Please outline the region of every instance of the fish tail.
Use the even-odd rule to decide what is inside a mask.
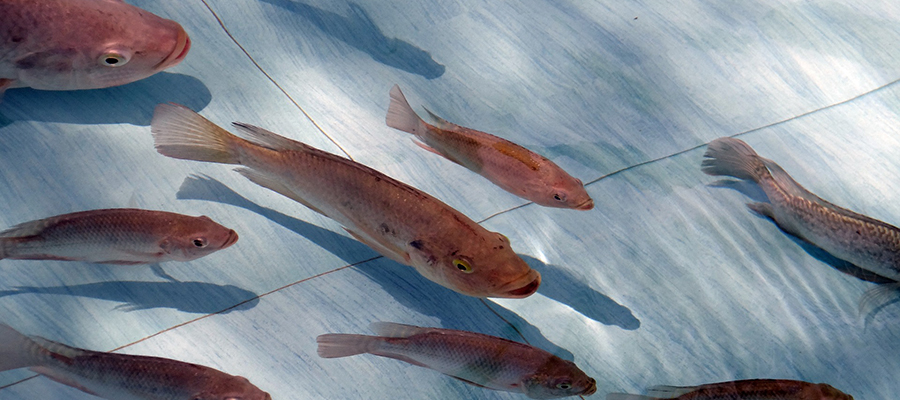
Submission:
[[[426,130],[425,122],[416,114],[409,104],[398,85],[394,85],[390,92],[390,104],[387,112],[386,121],[387,126],[419,136],[423,135]]]
[[[346,357],[366,353],[373,351],[382,339],[378,337],[373,336],[350,334],[324,334],[317,337],[318,348],[317,352],[320,357],[325,358],[335,358]]]
[[[188,108],[174,103],[158,105],[155,109],[151,124],[156,149],[159,153],[169,157],[182,159],[229,164],[240,164],[239,151],[242,139],[232,134],[201,116]]]
[[[759,184],[763,174],[768,172],[764,164],[754,150],[747,144],[741,140],[723,136],[710,142],[704,155],[707,159],[702,160],[701,169],[704,173],[711,175],[726,175],[741,179],[751,180]]]
[[[49,355],[49,351],[45,349],[33,340],[4,324],[0,323],[0,371],[4,371],[27,367],[31,367],[43,365],[45,360]]]

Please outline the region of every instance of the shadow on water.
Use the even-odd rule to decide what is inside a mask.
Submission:
[[[641,324],[628,308],[619,304],[607,296],[594,290],[564,269],[553,265],[548,265],[530,256],[520,255],[531,267],[541,273],[543,279],[537,293],[567,305],[583,315],[605,325],[615,325],[627,330],[637,330]]]
[[[796,236],[786,231],[775,221],[768,217],[756,214],[760,218],[768,220],[774,223],[787,237],[798,245],[812,257],[828,265],[841,272],[855,277],[862,280],[879,284],[896,282],[894,280],[879,275],[854,265],[847,261],[838,258],[814,244]],[[735,190],[747,196],[756,202],[768,202],[768,198],[758,185],[752,182],[745,181],[729,180],[725,179],[714,182],[708,186],[726,188]]]
[[[70,91],[44,91],[25,88],[8,90],[0,103],[0,120],[7,124],[17,121],[31,121],[85,124],[107,124],[128,123],[134,125],[149,126],[156,104],[172,101],[198,111],[206,107],[211,102],[211,92],[199,79],[186,75],[166,72],[162,72],[142,80],[121,86],[102,89]]]
[[[477,330],[482,321],[472,321],[472,316],[486,308],[480,299],[461,295],[427,280],[410,267],[382,258],[358,265],[356,269],[379,285],[397,301],[412,310],[440,319],[447,328],[470,330]],[[267,218],[280,225],[303,236],[350,264],[376,256],[376,252],[360,242],[256,204],[240,195],[217,180],[204,176],[189,176],[183,183],[177,195],[178,199],[206,200],[235,206],[249,210]],[[544,337],[538,329],[513,312],[496,305],[491,307],[493,311],[517,328],[530,343],[563,358],[572,360],[572,353],[557,346]],[[519,337],[506,324],[502,324],[491,316],[490,321],[498,322],[497,329],[510,338],[519,341]]]
[[[114,301],[123,303],[115,308],[127,312],[155,308],[169,308],[191,313],[206,314],[216,313],[226,309],[225,313],[237,310],[246,310],[254,307],[260,302],[256,293],[231,285],[218,285],[201,282],[171,282],[112,281],[86,284],[46,287],[16,287],[11,290],[0,291],[0,297],[24,294],[40,294],[63,295],[83,297]],[[227,308],[244,301],[248,301],[232,309]]]
[[[346,17],[305,4],[288,0],[262,0],[301,15],[326,34],[370,55],[373,59],[382,64],[431,79],[442,76],[447,68],[434,60],[429,53],[405,41],[395,38],[388,38],[383,33],[373,22],[366,11],[356,3],[349,3],[349,15]]]

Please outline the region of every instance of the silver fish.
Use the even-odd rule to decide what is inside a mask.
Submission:
[[[773,161],[760,157],[751,147],[741,140],[726,137],[714,140],[708,146],[702,165],[702,172],[711,175],[726,175],[756,182],[768,197],[769,203],[756,202],[748,204],[749,209],[773,220],[782,230],[817,246],[838,258],[849,262],[858,267],[893,280],[900,280],[900,229],[876,219],[842,208],[824,200],[804,188],[790,177],[784,170]]]
[[[271,400],[271,396],[255,386],[244,377],[231,375],[208,367],[164,358],[99,352],[75,348],[37,337],[28,338],[7,325],[0,324],[0,371],[22,368],[28,368],[53,380],[96,396],[111,400]]]
[[[649,396],[619,393],[610,393],[605,400],[660,400],[664,399],[681,400],[853,400],[853,397],[842,392],[827,384],[816,384],[795,380],[753,379],[700,385],[691,387],[659,386],[652,388]]]
[[[572,362],[564,360],[536,347],[492,336],[464,331],[435,328],[427,328],[384,322],[373,323],[371,327],[379,336],[372,336],[349,334],[325,334],[317,337],[319,356],[325,358],[338,358],[366,353],[400,360],[422,367],[432,369],[470,384],[496,390],[522,393],[531,398],[545,399],[581,395],[591,395],[597,391],[596,381],[589,377]]]
[[[385,123],[390,127],[413,134],[417,145],[428,151],[440,155],[481,175],[508,192],[546,207],[568,208],[582,210],[593,209],[593,201],[580,180],[571,176],[552,161],[517,144],[487,133],[463,127],[446,121],[425,109],[436,122],[436,126],[424,122],[412,109],[398,86],[394,85],[390,93],[390,102]]]
[[[101,209],[65,214],[20,224],[0,233],[0,258],[16,259],[81,261],[110,264],[140,264],[170,261],[187,261],[199,258],[230,246],[239,239],[236,232],[216,223],[206,216],[196,217],[161,211],[134,209]]]
[[[27,87],[44,90],[70,90],[102,88],[124,84],[145,78],[177,64],[184,59],[190,47],[190,38],[177,22],[162,18],[119,0],[0,0],[0,96],[8,88]]]
[[[520,298],[534,294],[540,283],[540,274],[531,268],[514,252],[505,236],[485,229],[458,211],[429,195],[361,164],[314,148],[251,125],[234,123],[249,139],[235,136],[183,106],[162,103],[156,108],[151,125],[158,153],[174,158],[242,165],[237,171],[255,183],[288,197],[338,222],[355,238],[388,258],[413,267],[426,278],[460,293],[477,297],[503,297]]]

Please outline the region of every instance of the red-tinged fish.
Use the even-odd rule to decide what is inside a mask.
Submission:
[[[338,358],[366,353],[400,360],[422,367],[432,369],[470,384],[490,389],[522,393],[531,398],[546,399],[580,395],[589,396],[597,391],[596,381],[588,376],[572,362],[562,359],[536,347],[493,336],[464,331],[435,328],[426,328],[386,322],[373,323],[371,327],[379,336],[372,336],[349,334],[325,334],[317,337],[319,356],[325,358]]]
[[[102,88],[121,85],[145,78],[177,64],[184,59],[190,47],[189,37],[178,23],[157,16],[119,0],[0,0],[0,95],[8,88],[27,87],[44,90],[72,90]]]
[[[607,396],[607,400],[661,400],[665,399],[682,400],[853,400],[853,397],[842,392],[827,384],[816,384],[800,381],[790,380],[756,379],[708,384],[690,387],[659,386],[652,388],[648,396],[619,393],[612,393]]]
[[[37,337],[28,338],[7,325],[0,324],[0,371],[22,368],[28,368],[53,380],[99,397],[111,400],[271,400],[270,395],[256,387],[244,377],[231,375],[209,367],[164,358],[99,352],[75,348]]]
[[[156,109],[151,124],[157,152],[174,158],[218,163],[243,165],[237,171],[255,183],[288,197],[338,222],[355,238],[388,258],[413,267],[421,274],[432,281],[463,294],[478,297],[498,297],[521,298],[534,294],[540,283],[540,274],[531,268],[513,251],[507,238],[499,233],[488,231],[458,211],[429,195],[361,164],[286,138],[260,128],[241,123],[234,124],[248,139],[237,137],[185,107],[172,104],[161,104]]]
[[[426,110],[436,122],[436,126],[424,122],[412,109],[398,86],[394,85],[390,93],[390,105],[385,119],[388,126],[414,135],[416,144],[426,150],[442,156],[483,176],[506,191],[543,206],[584,210],[593,209],[593,202],[580,180],[571,176],[550,160],[519,145],[487,133],[463,127],[446,121]]]
[[[231,246],[239,239],[236,232],[221,225],[204,216],[196,217],[167,212],[136,209],[100,209],[66,214],[20,224],[0,233],[0,258],[19,259],[80,261],[109,264],[145,264],[169,261],[190,261]]]

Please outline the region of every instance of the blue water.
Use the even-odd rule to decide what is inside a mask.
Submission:
[[[597,399],[610,392],[638,392],[657,384],[690,385],[738,379],[776,378],[828,383],[860,399],[894,399],[900,370],[900,302],[860,315],[858,301],[874,285],[837,270],[841,263],[794,239],[743,206],[760,195],[753,185],[724,182],[699,172],[705,142],[734,134],[786,169],[798,182],[827,200],[893,224],[900,224],[900,84],[900,2],[849,5],[820,2],[597,1],[457,2],[453,1],[128,0],[133,4],[183,24],[194,44],[183,64],[145,80],[117,88],[76,92],[8,91],[0,106],[0,227],[58,214],[96,208],[138,207],[209,216],[241,234],[235,246],[190,263],[164,263],[160,269],[43,261],[0,261],[0,319],[18,330],[82,348],[167,357],[202,364],[245,377],[277,399],[524,398],[520,395],[484,390],[402,362],[367,355],[327,361],[316,356],[315,336],[330,332],[367,333],[372,320],[475,331],[525,341],[572,360],[598,381]],[[544,275],[539,293],[524,300],[477,300],[444,289],[351,239],[335,222],[244,179],[226,166],[170,159],[155,152],[148,124],[155,104],[170,101],[185,104],[218,124],[244,121],[356,160],[426,191],[511,240],[515,250]],[[390,87],[399,84],[416,110],[423,105],[452,122],[500,135],[544,154],[585,182],[597,206],[588,212],[542,208],[514,197],[471,172],[416,147],[405,134],[384,125]],[[94,397],[41,377],[12,384],[35,374],[22,370],[0,374],[1,399],[90,399]]]

